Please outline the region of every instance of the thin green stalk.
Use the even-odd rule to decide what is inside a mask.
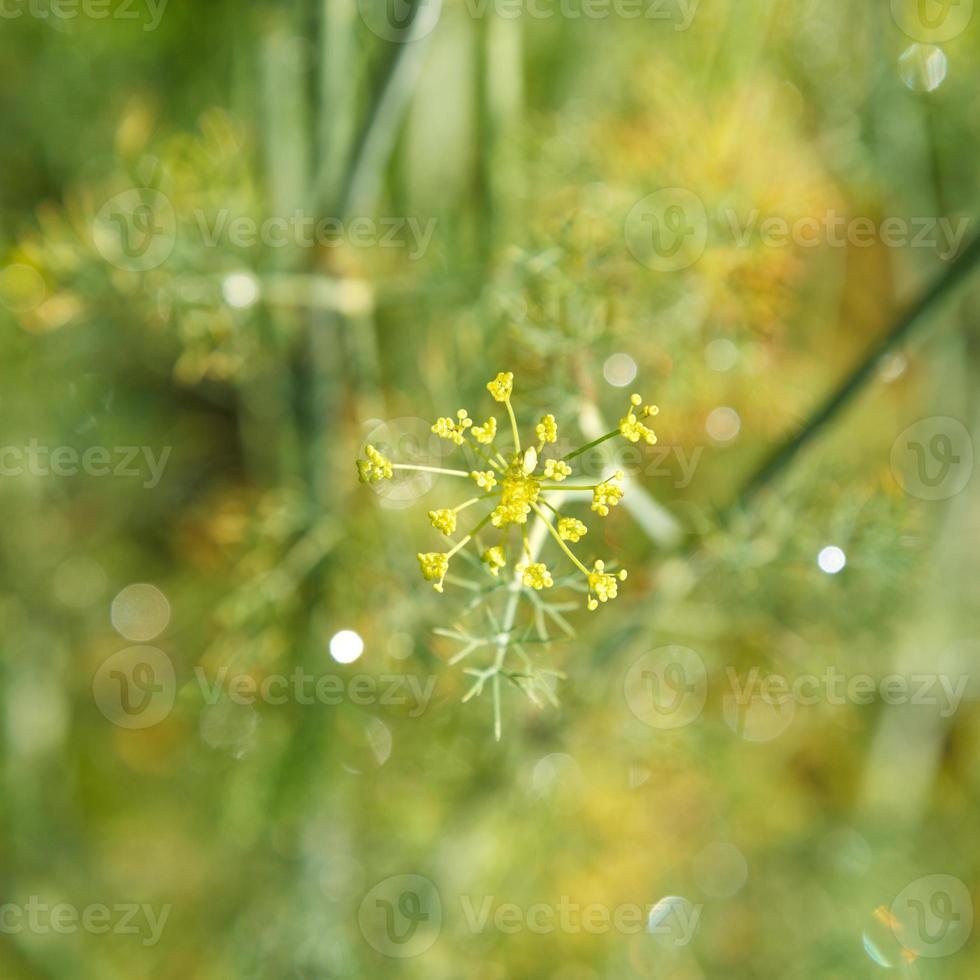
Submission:
[[[745,484],[723,517],[723,523],[727,523],[733,514],[742,509],[785,470],[798,453],[808,444],[847,406],[876,374],[881,360],[890,350],[906,339],[915,325],[943,299],[962,283],[980,262],[980,235],[978,235],[932,286],[898,318],[894,325],[873,345],[861,361],[854,369],[811,415],[803,427],[775,449]]]

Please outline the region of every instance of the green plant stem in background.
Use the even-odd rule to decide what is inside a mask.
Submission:
[[[734,502],[723,516],[722,524],[727,524],[733,515],[747,506],[771,483],[781,474],[797,455],[861,390],[867,382],[873,378],[884,356],[907,337],[915,325],[970,274],[980,261],[980,237],[978,235],[935,283],[899,317],[897,321],[869,351],[863,360],[810,417],[803,427],[777,447],[741,489]]]

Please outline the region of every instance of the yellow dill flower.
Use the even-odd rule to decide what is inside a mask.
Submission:
[[[536,427],[535,431],[540,444],[553,443],[557,442],[557,425],[555,417],[550,414],[543,417]]]
[[[489,381],[486,387],[496,402],[505,402],[509,399],[513,389],[513,380],[514,376],[512,372],[500,372],[493,381]]]
[[[484,551],[481,557],[481,561],[487,564],[489,572],[496,577],[499,575],[499,570],[506,566],[506,558],[503,547],[495,546]]]
[[[491,492],[497,484],[496,476],[492,470],[486,471],[473,471],[469,474],[471,478],[475,480],[478,486],[483,489]]]
[[[495,417],[490,417],[483,426],[472,426],[472,434],[480,444],[488,444],[492,443],[496,436],[497,430],[497,422]]]
[[[626,416],[620,419],[619,426],[619,431],[621,435],[632,443],[636,443],[642,438],[647,444],[652,445],[658,441],[654,432],[640,420],[658,414],[659,410],[656,406],[649,405],[643,406],[638,417],[635,410],[642,405],[642,399],[640,395],[634,393],[631,397],[631,406]]]
[[[562,540],[576,543],[580,541],[582,537],[586,535],[588,530],[585,524],[579,520],[574,518],[566,517],[558,520],[558,533]]]
[[[556,482],[561,482],[571,475],[572,469],[568,464],[561,460],[554,460],[550,459],[545,462],[544,474],[545,478],[553,480]]]
[[[449,536],[455,532],[457,523],[457,515],[455,510],[447,509],[429,511],[428,516],[432,526],[446,535]]]
[[[368,445],[365,450],[367,459],[360,459],[356,460],[359,479],[361,483],[369,483],[392,478],[393,472],[391,462],[372,445]]]
[[[458,446],[463,444],[465,438],[466,430],[472,426],[473,422],[465,409],[460,409],[457,413],[457,420],[447,417],[441,417],[431,426],[431,431],[442,438],[449,440]]]
[[[627,574],[626,569],[622,570],[616,575],[606,573],[604,561],[596,560],[592,572],[588,573],[589,596],[587,604],[589,610],[594,611],[600,602],[604,603],[618,596],[618,581],[625,581]]]
[[[438,592],[443,592],[443,581],[448,571],[450,557],[448,553],[419,553],[417,557],[425,580],[434,582],[433,588]]]
[[[517,571],[521,573],[523,584],[528,587],[539,591],[546,588],[551,588],[553,584],[552,576],[544,563],[528,563],[530,564],[518,566]]]
[[[607,516],[611,507],[616,507],[625,493],[622,489],[609,481],[605,481],[593,488],[593,500],[591,509],[603,517]],[[613,479],[621,480],[623,476],[622,471],[617,471]]]
[[[596,485],[570,486],[563,483],[572,473],[571,461],[595,445],[619,436],[633,442],[656,439],[642,421],[657,413],[656,406],[643,405],[639,395],[632,395],[628,412],[615,429],[559,459],[546,459],[538,472],[539,454],[546,444],[557,442],[558,424],[553,415],[544,415],[534,428],[539,443],[522,446],[518,422],[511,399],[514,388],[514,375],[503,371],[486,385],[493,398],[506,406],[510,426],[511,446],[499,448],[497,420],[491,415],[483,425],[475,425],[465,410],[437,420],[431,431],[461,447],[471,431],[474,440],[468,445],[484,459],[488,468],[482,471],[390,462],[372,446],[366,448],[367,459],[357,461],[359,475],[366,483],[391,477],[393,470],[421,471],[473,480],[483,493],[451,508],[434,509],[427,513],[434,528],[449,537],[456,534],[461,512],[488,500],[488,509],[447,552],[417,554],[423,577],[442,593],[452,557],[476,538],[481,560],[491,575],[499,577],[500,569],[507,567],[506,547],[511,525],[519,525],[526,559],[514,569],[518,580],[524,587],[536,590],[552,588],[555,582],[547,565],[532,553],[531,536],[523,529],[532,519],[541,521],[562,552],[588,583],[588,608],[593,609],[615,597],[627,573],[608,574],[602,561],[595,561],[590,570],[568,546],[580,543],[589,531],[584,521],[572,516],[558,516],[554,524],[546,511],[558,512],[551,496],[566,491],[592,491],[591,510],[605,518],[623,497],[623,489],[615,482],[624,479],[622,471]],[[499,543],[489,547],[478,541],[479,532],[489,525],[503,532]]]

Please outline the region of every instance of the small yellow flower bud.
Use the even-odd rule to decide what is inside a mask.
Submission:
[[[472,431],[473,435],[480,444],[488,444],[492,443],[496,436],[497,428],[497,420],[491,416],[483,426],[473,426]]]
[[[501,546],[495,546],[486,550],[481,556],[481,560],[488,565],[489,572],[496,577],[499,575],[499,570],[506,566],[506,559],[504,551]]]
[[[553,586],[553,580],[551,575],[545,564],[541,563],[532,563],[521,566],[517,569],[522,575],[522,581],[525,586],[539,591]]]
[[[465,409],[457,411],[457,420],[447,417],[441,417],[431,426],[431,431],[442,438],[452,441],[456,445],[463,445],[466,431],[473,423]]]
[[[492,491],[497,483],[496,476],[492,470],[486,471],[474,471],[470,473],[470,477],[475,480],[479,487],[487,491]]]
[[[359,481],[363,483],[369,483],[392,478],[393,471],[391,462],[372,446],[368,445],[365,450],[367,459],[357,459],[357,466]]]
[[[618,581],[616,576],[605,572],[604,561],[598,560],[594,562],[593,570],[588,576],[589,593],[588,608],[594,610],[596,601],[604,603],[617,597],[618,591]]]
[[[509,398],[513,389],[513,372],[501,372],[491,381],[486,386],[492,397],[499,402],[506,402]]]
[[[593,500],[591,509],[603,517],[607,516],[611,507],[617,506],[624,494],[622,489],[610,482],[604,482],[593,488]],[[617,473],[616,478],[621,478],[621,474]]]
[[[456,530],[457,518],[456,511],[449,509],[428,511],[428,516],[433,527],[448,536],[453,534]]]
[[[438,592],[443,592],[443,580],[448,571],[449,557],[447,553],[419,553],[417,557],[423,575],[426,580],[434,582],[433,588]]]
[[[576,543],[587,533],[587,528],[584,523],[574,518],[565,517],[560,519],[557,527],[559,535],[562,540],[569,541]]]
[[[545,478],[551,479],[557,482],[562,482],[572,473],[572,469],[568,464],[561,460],[549,460],[545,462],[544,474]]]
[[[549,414],[544,416],[538,424],[535,429],[537,437],[540,443],[555,443],[557,440],[557,425],[555,417]]]

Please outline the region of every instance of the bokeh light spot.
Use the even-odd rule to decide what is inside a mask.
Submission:
[[[346,664],[354,662],[362,655],[364,648],[364,643],[359,634],[351,630],[341,630],[332,637],[329,643],[329,653],[338,663]]]
[[[730,442],[738,436],[741,428],[741,418],[733,408],[727,407],[717,407],[706,418],[705,428],[707,435],[717,442]]]
[[[827,546],[820,551],[817,558],[818,565],[822,571],[828,574],[834,575],[842,571],[846,564],[847,560],[845,553],[842,549],[836,546]]]
[[[111,623],[120,635],[131,641],[140,642],[152,640],[164,631],[169,623],[171,612],[169,601],[161,590],[151,584],[143,583],[135,583],[126,587],[119,592],[111,604]]]
[[[638,372],[638,367],[635,361],[630,355],[623,353],[616,353],[607,358],[603,366],[603,376],[608,383],[617,387],[624,387],[632,383]]]

